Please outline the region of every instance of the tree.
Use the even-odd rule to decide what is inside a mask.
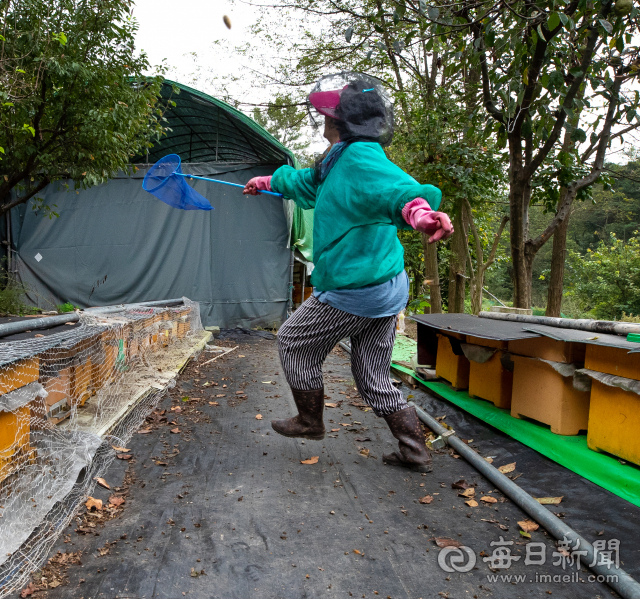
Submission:
[[[133,43],[137,25],[129,13],[129,2],[121,0],[57,0],[53,3],[40,0],[8,0],[2,4],[2,24],[0,32],[0,178],[0,214],[35,197],[36,205],[51,216],[56,213],[37,199],[37,194],[52,181],[71,178],[77,187],[85,188],[105,181],[117,171],[126,169],[131,157],[142,154],[163,131],[163,107],[158,100],[162,76],[144,77],[144,73],[150,66],[144,53],[136,53]]]
[[[631,43],[638,32],[637,9],[627,0],[618,0],[616,7],[609,1],[570,0],[557,5],[555,1],[544,0],[535,4],[523,1],[509,4],[456,5],[444,18],[433,17],[435,31],[444,36],[450,31],[468,27],[473,37],[464,44],[472,44],[481,69],[484,107],[500,144],[508,145],[511,255],[513,264],[514,304],[527,309],[531,304],[531,274],[535,255],[566,218],[576,197],[600,179],[608,146],[612,138],[638,126],[638,92],[624,93],[623,85],[638,76],[638,48]],[[539,169],[550,162],[558,161],[557,179],[565,191],[553,217],[544,230],[534,238],[529,237],[528,212]],[[562,132],[569,129],[570,140],[585,144],[590,130],[588,153],[594,153],[594,160],[589,164],[562,150]],[[590,119],[577,117],[585,107],[590,113]]]
[[[627,314],[640,315],[640,239],[635,237],[626,242],[611,234],[608,244],[604,239],[593,252],[590,248],[583,254],[571,250],[568,257],[570,277],[568,293],[577,299],[582,309],[589,311],[590,315],[597,319],[616,320]]]
[[[304,132],[304,127],[307,123],[308,117],[304,102],[296,102],[293,93],[277,93],[273,99],[264,107],[254,107],[253,114],[254,120],[268,131],[281,143],[296,154],[300,162],[311,163],[312,160],[308,153],[309,141]]]

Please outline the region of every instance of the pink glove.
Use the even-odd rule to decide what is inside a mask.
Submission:
[[[259,195],[259,191],[272,191],[271,186],[271,182],[272,176],[261,176],[253,178],[246,184],[242,194],[249,195]]]
[[[406,204],[402,211],[402,215],[405,221],[415,229],[431,236],[429,243],[433,243],[442,239],[447,239],[453,234],[454,230],[451,221],[446,213],[433,211],[426,200],[422,198],[417,198]]]

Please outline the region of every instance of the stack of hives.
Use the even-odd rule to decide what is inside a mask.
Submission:
[[[19,470],[26,460],[33,459],[35,451],[31,438],[32,433],[62,422],[77,408],[81,407],[103,387],[128,371],[149,352],[155,352],[186,336],[191,327],[191,306],[185,306],[174,309],[152,309],[128,312],[124,318],[104,319],[104,326],[82,325],[75,331],[51,335],[40,339],[7,342],[1,346],[2,362],[0,366],[0,484]]]
[[[497,407],[509,410],[513,418],[526,418],[548,425],[552,433],[562,435],[574,435],[587,431],[588,446],[594,450],[607,452],[640,465],[640,345],[627,342],[625,337],[577,330],[556,329],[546,326],[529,326],[519,323],[487,321],[464,315],[432,315],[419,318],[418,322],[427,324],[431,335],[437,335],[436,374],[450,383],[455,389],[468,390],[469,396],[490,401]]]

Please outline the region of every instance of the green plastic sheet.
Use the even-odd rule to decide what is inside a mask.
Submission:
[[[553,434],[546,426],[529,421],[513,418],[508,411],[495,407],[492,403],[470,397],[466,391],[456,391],[444,382],[423,381],[414,371],[397,364],[392,364],[392,368],[411,375],[440,397],[448,401],[548,458],[635,505],[640,507],[640,470],[632,465],[620,463],[615,457],[590,450],[587,446],[586,435],[564,436]],[[405,361],[409,345],[405,336],[394,349],[392,361]],[[414,354],[416,344],[413,340]]]

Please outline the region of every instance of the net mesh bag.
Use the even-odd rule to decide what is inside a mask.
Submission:
[[[318,129],[324,126],[325,115],[337,119],[341,142],[358,139],[377,142],[384,146],[389,145],[392,141],[394,129],[394,118],[393,103],[381,80],[369,75],[347,71],[325,76],[318,81],[310,93],[307,104],[310,120],[313,127]]]
[[[157,198],[172,207],[187,210],[212,210],[213,208],[208,200],[188,185],[186,178],[182,176],[181,161],[180,157],[174,153],[162,158],[153,165],[145,176],[142,185],[144,190],[152,194]]]
[[[175,308],[133,308],[109,314],[83,314],[74,330],[27,340],[0,342],[0,597],[12,596],[29,582],[32,573],[42,566],[57,539],[92,492],[97,478],[103,476],[116,454],[113,447],[124,447],[174,381],[177,367],[203,343],[207,333],[202,329],[198,304],[185,299],[183,305]]]

